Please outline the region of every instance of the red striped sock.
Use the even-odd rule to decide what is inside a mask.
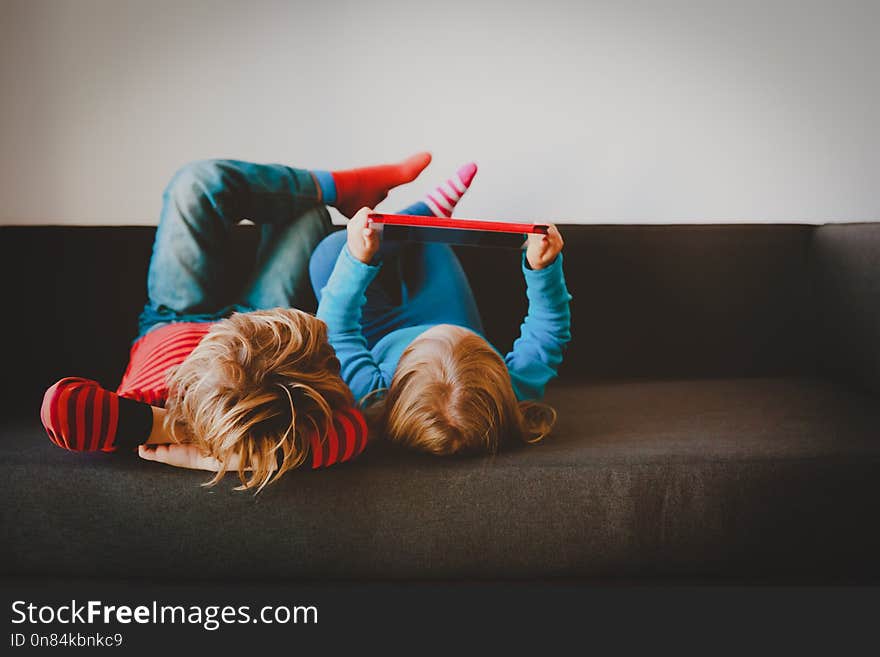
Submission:
[[[396,164],[383,165],[331,172],[336,188],[336,198],[333,205],[349,218],[363,207],[373,208],[386,197],[389,189],[413,181],[431,161],[431,155],[425,151],[414,155]]]
[[[58,446],[73,451],[99,451],[112,452],[119,446],[133,446],[146,440],[152,428],[152,408],[147,404],[124,398],[103,388],[95,381],[77,377],[67,377],[57,382],[46,391],[41,408],[41,421],[52,442]]]

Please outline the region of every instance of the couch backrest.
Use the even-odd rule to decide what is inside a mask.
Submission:
[[[817,339],[816,352],[822,373],[880,393],[880,223],[858,224],[829,224],[816,229],[813,242],[813,277],[816,285],[817,307]]]
[[[573,336],[562,374],[593,379],[729,377],[811,373],[812,307],[808,257],[812,227],[799,225],[735,225],[663,226],[627,225],[605,226],[564,226],[566,278],[572,295]],[[470,248],[460,254],[472,276],[488,333],[506,348],[519,331],[519,320],[525,308],[517,253],[477,252]]]
[[[573,339],[561,375],[565,378],[607,379],[798,374],[813,371],[813,308],[808,257],[813,227],[797,225],[606,226],[580,225],[561,227],[566,240],[565,271],[573,298]],[[9,359],[3,404],[7,407],[37,408],[44,389],[56,379],[69,375],[92,377],[114,388],[123,373],[138,314],[146,298],[146,273],[155,229],[151,227],[4,227],[0,229],[0,275],[3,281],[3,337]],[[518,251],[460,248],[459,254],[472,282],[489,337],[504,351],[514,341],[526,307]],[[240,226],[235,231],[227,282],[230,291],[244,278],[258,238],[254,227]]]

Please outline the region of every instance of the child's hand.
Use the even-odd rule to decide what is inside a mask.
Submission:
[[[557,256],[562,250],[564,243],[561,235],[555,225],[550,225],[547,235],[534,233],[528,234],[527,243],[527,251],[526,255],[529,266],[534,270],[539,270],[544,268],[553,263]]]
[[[179,444],[173,443],[153,446],[143,445],[138,446],[138,453],[141,459],[158,462],[177,467],[218,472],[222,468],[222,464],[214,458],[202,455],[198,447],[193,444]],[[228,469],[233,471],[237,470],[239,461],[237,457],[233,457],[227,465]]]
[[[370,264],[380,248],[380,236],[379,229],[367,219],[368,215],[373,210],[365,207],[360,210],[352,217],[347,226],[347,247],[353,257],[365,264]]]

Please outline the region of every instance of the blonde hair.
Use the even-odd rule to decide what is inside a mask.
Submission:
[[[495,453],[504,441],[511,438],[531,443],[537,442],[549,434],[556,420],[556,410],[541,402],[517,401],[506,365],[497,352],[481,337],[469,330],[444,324],[441,330],[419,337],[403,353],[386,394],[372,413],[392,442],[437,455],[445,455],[472,452]]]
[[[219,461],[222,467],[206,485],[214,485],[222,479],[233,456],[238,458],[239,490],[256,488],[257,493],[267,484],[304,462],[309,452],[307,432],[314,431],[324,437],[330,425],[332,409],[354,404],[351,393],[340,377],[340,364],[327,340],[325,324],[311,315],[295,309],[279,308],[236,314],[215,324],[183,363],[169,374],[165,426],[177,442],[193,442],[201,448],[202,453]]]

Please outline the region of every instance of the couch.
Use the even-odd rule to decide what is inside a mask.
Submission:
[[[51,445],[37,418],[43,390],[64,375],[86,376],[114,388],[121,377],[145,292],[146,271],[154,233],[153,227],[0,227],[0,278],[3,282],[5,359],[0,446],[3,575],[86,578],[348,580],[592,579],[714,581],[877,582],[880,533],[880,223],[823,225],[565,225],[567,279],[573,298],[573,337],[559,378],[550,385],[547,398],[560,414],[554,435],[534,447],[511,448],[491,457],[444,459],[401,453],[375,441],[361,459],[329,470],[292,472],[257,496],[233,490],[234,476],[213,488],[200,487],[206,474],[141,461],[131,453],[75,455]],[[513,342],[526,304],[516,251],[458,249],[472,281],[489,337],[503,350]],[[239,226],[230,249],[229,290],[241,281],[257,241],[254,227]]]

